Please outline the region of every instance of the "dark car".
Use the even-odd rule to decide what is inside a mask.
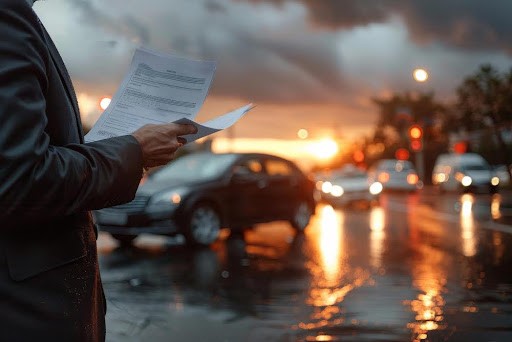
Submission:
[[[100,230],[107,232],[122,243],[128,243],[141,233],[148,233],[168,235],[182,234],[188,243],[194,245],[209,245],[218,238],[221,228],[229,228],[233,230],[242,230],[256,224],[286,219],[296,229],[301,231],[306,228],[315,209],[315,202],[313,197],[314,183],[293,162],[279,157],[266,154],[232,153],[223,154],[205,153],[195,153],[180,158],[148,176],[140,185],[133,202],[104,209],[95,212],[95,218]]]

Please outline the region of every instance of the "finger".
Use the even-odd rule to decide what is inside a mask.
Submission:
[[[172,132],[177,135],[182,135],[193,134],[197,133],[197,127],[191,124],[171,124],[173,125],[171,128]]]
[[[182,137],[178,136],[177,139],[179,146],[180,147],[181,147],[185,144],[187,143],[187,139],[186,139]]]

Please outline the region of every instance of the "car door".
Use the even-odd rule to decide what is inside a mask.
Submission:
[[[266,216],[269,209],[269,199],[268,176],[265,171],[261,159],[255,156],[250,156],[240,160],[233,166],[230,186],[231,200],[230,210],[231,214],[231,219],[234,225],[248,225],[263,221]]]
[[[288,161],[277,158],[267,158],[264,162],[265,169],[269,178],[269,203],[271,203],[269,214],[276,219],[285,219],[289,218],[300,198],[300,180],[293,166]]]

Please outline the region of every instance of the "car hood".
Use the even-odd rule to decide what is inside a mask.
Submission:
[[[162,191],[169,190],[174,188],[183,187],[187,187],[187,188],[201,185],[208,182],[191,182],[189,181],[185,182],[181,180],[157,181],[153,181],[149,180],[144,183],[140,185],[137,191],[137,195],[146,196],[151,196],[158,193]]]
[[[489,182],[493,175],[490,170],[468,170],[464,172],[464,174],[472,178],[473,181],[477,183],[482,183]]]
[[[335,181],[332,182],[333,185],[337,185],[342,187],[343,188],[345,192],[350,191],[360,191],[369,189],[368,180],[363,178],[361,179],[356,178],[352,178],[350,179],[339,179]]]

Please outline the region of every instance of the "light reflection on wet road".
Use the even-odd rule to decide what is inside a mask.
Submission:
[[[107,319],[109,341],[167,341],[172,340],[211,341],[512,341],[512,234],[512,226],[504,224],[508,210],[499,196],[445,195],[427,194],[391,194],[383,196],[381,206],[368,209],[336,209],[326,205],[319,205],[315,217],[304,234],[296,234],[285,222],[263,225],[245,233],[226,236],[209,249],[190,250],[167,239],[156,237],[141,237],[133,249],[118,249],[105,234],[101,234],[99,245],[102,274],[109,304]]]

